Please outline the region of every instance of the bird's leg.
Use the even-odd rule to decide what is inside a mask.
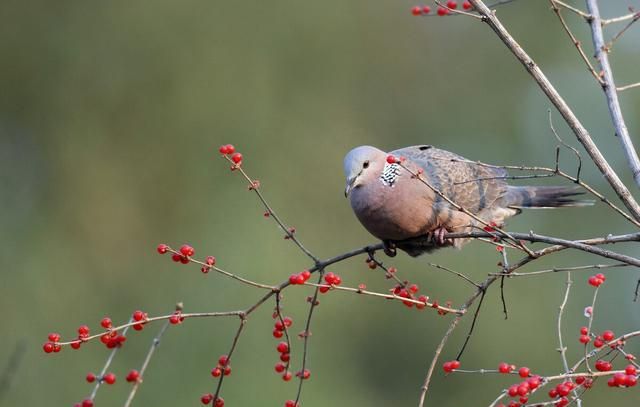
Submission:
[[[392,241],[386,240],[382,240],[383,245],[383,249],[385,254],[390,257],[394,257],[397,255],[396,246]]]

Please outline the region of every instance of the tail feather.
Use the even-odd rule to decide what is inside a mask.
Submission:
[[[547,208],[570,207],[581,207],[594,205],[594,201],[588,200],[579,200],[572,197],[585,194],[580,187],[550,186],[509,186],[506,196],[506,206],[517,209],[524,208]]]

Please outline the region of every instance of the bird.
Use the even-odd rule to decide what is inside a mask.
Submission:
[[[367,231],[383,242],[385,253],[395,257],[397,247],[413,257],[447,246],[460,248],[471,239],[450,239],[446,237],[449,233],[468,232],[489,227],[503,227],[507,219],[520,213],[523,208],[545,208],[576,207],[592,205],[594,201],[578,200],[573,197],[584,193],[576,186],[515,186],[507,184],[508,172],[502,168],[470,161],[457,154],[428,145],[416,145],[395,150],[387,153],[373,146],[359,146],[348,152],[344,159],[344,171],[346,179],[345,193],[356,216]]]

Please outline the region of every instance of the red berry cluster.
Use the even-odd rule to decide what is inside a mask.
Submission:
[[[418,285],[414,284],[410,284],[406,281],[402,284],[397,284],[394,288],[390,290],[393,294],[399,297],[414,300],[416,299],[416,294],[418,293],[419,289]],[[427,306],[428,297],[424,295],[417,296],[417,301],[422,302],[419,304],[415,303],[412,301],[403,300],[402,303],[409,308],[411,308],[415,305],[417,309],[423,309]],[[391,269],[389,269],[389,273],[391,273]]]
[[[319,288],[320,293],[325,293],[329,291],[331,289],[330,285],[331,286],[338,286],[340,285],[342,281],[340,276],[332,272],[329,272],[324,275],[324,280],[329,286],[323,286]]]
[[[178,310],[176,310],[169,318],[169,322],[174,325],[176,325],[181,323],[184,321],[184,317],[182,315],[182,311]]]
[[[117,347],[121,347],[127,338],[116,331],[110,331],[105,333],[100,336],[100,340],[108,349],[112,349]]]
[[[615,337],[614,332],[610,330],[606,330],[602,332],[602,334],[597,336],[593,335],[595,338],[592,345],[596,348],[601,348],[607,343],[612,341]],[[592,338],[589,334],[587,327],[581,327],[580,331],[579,342],[585,344],[585,345],[590,342]],[[609,345],[613,348],[617,347],[617,343]]]
[[[48,342],[44,342],[43,349],[45,353],[49,353],[54,352],[56,353],[61,351],[62,347],[57,343],[59,342],[61,338],[60,334],[56,333],[50,333],[48,336]]]
[[[308,270],[304,270],[301,272],[296,274],[292,274],[289,278],[289,280],[290,284],[295,285],[301,285],[305,283],[310,277],[312,273]]]
[[[445,373],[449,373],[459,368],[460,367],[460,363],[458,360],[454,360],[452,361],[448,361],[444,363],[442,367]]]
[[[620,372],[616,373],[609,379],[607,383],[609,387],[632,387],[636,385],[638,380],[637,369],[634,365],[630,364],[626,366],[626,367],[624,372]]]
[[[606,278],[603,273],[599,273],[595,275],[590,277],[589,276],[588,282],[591,286],[598,287],[603,283],[605,282]]]
[[[283,319],[278,318],[275,323],[273,333],[274,338],[281,338],[283,335],[285,330],[290,327],[292,326],[293,322],[292,318],[288,317],[281,318]],[[277,317],[278,315],[279,314],[274,315]]]
[[[454,0],[448,0],[445,7],[439,6],[437,9],[437,16],[447,16],[451,11],[449,10],[454,10],[458,8],[458,2]],[[415,6],[411,9],[411,13],[415,16],[427,15],[431,14],[432,9],[428,6]],[[469,10],[473,7],[469,1],[464,1],[462,4],[462,8],[465,10]]]
[[[203,265],[201,268],[201,272],[205,274],[209,272],[211,268],[215,267],[216,259],[214,256],[207,256],[205,259],[205,261],[206,265]]]
[[[564,407],[569,404],[569,400],[566,396],[579,385],[570,380],[558,384],[555,388],[551,389],[548,393],[549,397],[553,399],[557,399],[554,405],[560,407]],[[582,384],[585,388],[590,388],[585,386],[588,381],[584,381]],[[589,382],[588,386],[592,386],[592,382]]]
[[[148,314],[142,311],[138,310],[136,310],[132,315],[132,321],[135,321],[136,323],[132,325],[132,329],[139,331],[143,330],[144,326],[145,325],[148,318]]]
[[[215,402],[214,399],[214,395],[210,393],[209,393],[202,395],[200,399],[202,404],[207,405],[212,404],[213,401],[213,407],[224,407],[224,399],[220,397],[215,398]]]
[[[230,156],[231,161],[235,164],[231,167],[232,171],[242,165],[243,155],[240,153],[235,151],[235,147],[231,144],[227,144],[219,147],[219,151],[222,155],[226,156]]]
[[[283,381],[290,381],[292,377],[292,373],[288,369],[290,358],[290,350],[289,346],[287,342],[282,341],[277,344],[276,349],[280,355],[280,362],[275,365],[275,371],[280,374],[282,374]]]
[[[221,355],[218,360],[217,366],[211,371],[211,375],[215,378],[217,378],[224,374],[225,377],[231,374],[231,369],[229,357],[226,355]]]
[[[511,385],[507,390],[507,394],[511,397],[515,398],[517,397],[519,401],[512,400],[508,405],[515,407],[526,404],[528,402],[528,398],[529,394],[540,386],[541,382],[541,378],[538,376],[532,376],[530,377],[526,376],[524,380],[518,383]]]

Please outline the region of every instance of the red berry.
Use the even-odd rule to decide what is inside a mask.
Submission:
[[[507,391],[510,397],[516,397],[518,394],[518,385],[513,385],[509,387]]]
[[[512,366],[504,362],[503,362],[499,364],[498,371],[501,373],[509,373],[513,370]]]
[[[108,317],[104,317],[101,321],[101,326],[106,329],[110,329],[112,326],[112,322],[110,318]]]
[[[291,274],[289,278],[289,283],[293,285],[296,285],[298,280],[297,281],[298,274]]]
[[[183,256],[180,254],[172,254],[172,257],[171,257],[174,262],[181,262],[184,256]]]
[[[591,285],[595,287],[599,287],[604,281],[596,276],[591,276],[590,278],[589,276],[588,283]]]
[[[214,407],[224,407],[224,399],[220,397],[219,397],[215,399],[214,403]]]
[[[458,5],[457,6],[457,1],[453,0],[449,0],[448,2],[447,0],[447,7],[451,9],[456,9]]]
[[[552,389],[548,392],[548,396],[551,398],[556,398],[558,395],[557,391],[554,387],[554,389]]]
[[[226,155],[228,153],[227,146],[228,145],[221,145],[219,148],[219,152]]]
[[[83,325],[78,328],[78,333],[81,337],[85,337],[89,335],[90,330],[88,326],[84,325]]]
[[[299,407],[299,404],[297,403],[293,400],[287,400],[285,403],[284,407]]]
[[[287,343],[285,342],[280,342],[277,346],[277,351],[282,354],[288,353],[289,351],[289,347]]]
[[[451,362],[448,361],[448,362],[443,363],[442,369],[443,367],[444,372],[448,373],[452,371],[453,369],[451,365]]]
[[[637,376],[635,374],[633,375],[627,375],[626,377],[626,381],[625,385],[628,387],[633,387],[637,384],[637,380],[638,380]]]
[[[414,294],[418,292],[419,291],[419,287],[415,284],[411,284],[408,288],[409,291]]]
[[[275,371],[279,373],[281,373],[285,371],[286,367],[283,363],[279,362],[275,365]]]
[[[182,245],[180,249],[180,253],[184,256],[188,256],[190,257],[194,255],[195,253],[195,252],[194,248],[189,245],[185,244],[186,245]]]
[[[283,331],[276,329],[274,329],[273,332],[273,336],[276,338],[281,338],[283,335]]]
[[[625,369],[625,373],[628,375],[636,375],[637,371],[636,367],[634,365],[630,364],[628,365],[627,365]]]
[[[81,407],[93,407],[94,404],[92,400],[90,399],[86,399],[82,401]]]
[[[470,2],[468,1],[464,1],[462,6],[464,10],[468,10],[472,8],[472,6]]]
[[[460,361],[456,360],[452,360],[454,361],[451,361],[451,365],[453,369],[458,369],[461,365]]]
[[[300,371],[296,373],[296,376],[306,380],[307,378],[308,380],[311,374],[309,370],[307,369],[302,370],[304,371]]]
[[[96,379],[96,378],[95,374],[91,373],[88,373],[86,376],[86,381],[89,383],[93,383]]]
[[[216,264],[216,258],[213,256],[207,256],[205,261],[207,265],[212,266]]]
[[[284,381],[290,381],[292,377],[292,373],[290,372],[286,372],[282,377]]]
[[[111,385],[115,383],[116,381],[116,375],[112,373],[108,373],[103,376],[103,381]]]
[[[61,337],[60,334],[56,333],[50,333],[48,336],[49,341],[54,342],[59,342]]]
[[[243,157],[241,153],[236,153],[231,156],[231,160],[236,164],[240,164],[242,161]]]
[[[418,6],[414,6],[411,10],[412,15],[417,16],[421,15],[422,11],[420,7]]]
[[[222,372],[222,371],[218,366],[211,371],[211,375],[216,378],[221,376]]]
[[[535,376],[528,379],[527,378],[527,382],[529,385],[530,389],[534,390],[540,386],[540,380],[539,376]]]
[[[179,313],[175,313],[170,317],[169,318],[169,322],[174,325],[181,323],[183,319]]]
[[[211,403],[213,399],[213,395],[211,394],[205,394],[201,396],[201,400],[200,398],[202,404],[207,405]]]
[[[164,254],[168,251],[169,247],[165,244],[159,244],[157,247],[157,252],[160,254]]]
[[[612,369],[612,366],[610,362],[602,360],[598,360],[595,364],[596,371],[597,370],[602,372],[609,371]]]
[[[579,342],[583,344],[586,344],[590,342],[591,338],[587,335],[581,335],[579,338]]]
[[[284,324],[287,328],[288,327],[292,326],[293,322],[292,318],[288,317],[285,317],[283,318]]]
[[[585,326],[584,326],[580,328],[580,334],[583,335],[587,335],[589,332],[588,328]]]
[[[137,310],[132,314],[132,319],[135,321],[140,321],[144,320],[146,315],[145,314],[143,311]]]
[[[221,355],[218,360],[219,365],[222,366],[227,366],[229,362],[229,359],[227,355]]]
[[[290,359],[290,353],[282,353],[280,356],[280,360],[284,362],[288,362]]]
[[[50,342],[46,342],[43,346],[43,349],[45,353],[49,353],[53,352],[54,348],[54,344]]]
[[[235,152],[235,148],[232,144],[228,144],[224,147],[226,147],[227,154],[233,154]]]
[[[600,336],[598,336],[594,341],[593,345],[597,348],[601,348],[604,344],[603,338]]]
[[[430,13],[431,12],[431,8],[430,7],[425,5],[425,6],[422,7],[422,13],[425,14],[425,15]]]
[[[398,163],[400,161],[393,155],[389,154],[386,158],[387,163],[390,164]],[[419,7],[418,10],[420,11]]]
[[[606,278],[603,273],[599,273],[594,276],[599,279],[603,282],[607,279]]]
[[[562,384],[556,387],[556,388],[558,395],[562,396],[563,397],[569,394],[571,390],[568,386]]]
[[[518,393],[521,397],[526,396],[529,392],[530,389],[526,381],[518,386]]]
[[[225,366],[223,372],[225,376],[226,376],[230,375],[232,370],[230,366]]]
[[[606,330],[602,333],[602,337],[604,341],[608,342],[614,339],[615,337],[614,333],[610,330]]]
[[[137,370],[133,369],[127,374],[126,379],[127,382],[134,382],[138,381],[139,377],[139,373]]]
[[[525,378],[529,377],[530,373],[530,369],[527,367],[521,367],[518,372],[520,377]]]
[[[437,12],[438,16],[445,16],[449,14],[449,10],[446,8],[442,7],[438,7]]]
[[[569,400],[565,397],[563,397],[557,401],[555,405],[557,407],[564,407],[568,405],[569,404]]]
[[[311,272],[308,270],[304,270],[300,273],[306,282],[310,277],[311,275]]]

